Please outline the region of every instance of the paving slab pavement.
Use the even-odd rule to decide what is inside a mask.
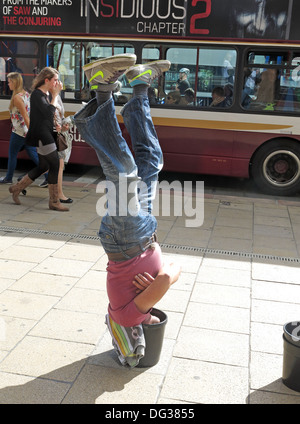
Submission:
[[[7,185],[0,185],[0,404],[152,404],[279,404],[300,403],[300,393],[287,388],[282,382],[283,344],[283,325],[287,322],[300,320],[300,273],[299,269],[300,221],[300,199],[277,199],[273,197],[252,197],[206,192],[204,196],[204,222],[200,228],[185,227],[185,216],[158,216],[158,234],[165,260],[174,260],[182,264],[182,275],[156,307],[167,312],[168,317],[161,359],[153,368],[137,368],[130,370],[121,366],[113,350],[110,337],[104,321],[108,302],[106,292],[106,256],[97,237],[100,219],[96,212],[96,204],[100,197],[93,181],[86,178],[76,182],[64,182],[65,193],[74,199],[68,214],[48,210],[48,190],[33,186],[28,189],[27,196],[21,196],[22,206],[13,205]]]

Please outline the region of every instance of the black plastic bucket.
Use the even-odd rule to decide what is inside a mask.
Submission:
[[[146,345],[144,357],[140,360],[137,366],[142,368],[147,367],[151,367],[157,364],[159,361],[162,348],[165,329],[168,319],[167,315],[163,311],[153,308],[151,314],[159,318],[161,322],[154,324],[143,324],[143,327]]]
[[[295,322],[290,322],[284,325],[283,330],[284,330],[283,339],[284,346],[283,357],[283,365],[282,380],[285,385],[291,389],[300,392],[300,321],[293,321]]]

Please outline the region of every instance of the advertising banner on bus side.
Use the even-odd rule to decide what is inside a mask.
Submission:
[[[294,0],[2,0],[0,8],[0,32],[17,33],[34,33],[72,35],[83,34],[117,36],[173,38],[184,37],[200,39],[217,38],[224,39],[283,40],[300,41],[300,27],[297,19],[300,15],[300,1]]]

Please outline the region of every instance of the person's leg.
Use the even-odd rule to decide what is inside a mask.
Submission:
[[[58,185],[59,159],[57,150],[55,144],[52,145],[54,146],[50,145],[40,145],[38,149],[38,160],[39,165],[28,173],[29,177],[34,180],[44,173],[48,170],[48,178],[49,200],[49,209],[60,211],[68,211],[69,209],[62,206],[59,200],[58,193]]]
[[[9,191],[12,195],[13,201],[18,205],[22,204],[21,203],[19,199],[19,195],[21,192],[25,192],[26,193],[25,189],[34,181],[27,176],[29,175],[25,175],[22,179],[15,184],[9,187]]]
[[[106,252],[123,252],[137,245],[155,231],[156,226],[151,222],[151,229],[148,230],[148,224],[144,218],[139,215],[140,210],[136,188],[138,180],[137,167],[131,152],[125,140],[122,136],[119,124],[116,117],[113,99],[111,98],[99,107],[97,104],[97,99],[94,99],[75,115],[75,123],[82,137],[89,145],[95,149],[97,155],[103,171],[106,177],[106,192],[107,206],[106,213],[102,219],[99,234],[102,244]],[[125,255],[123,259],[129,259]]]
[[[57,180],[58,188],[58,196],[60,200],[67,200],[67,199],[63,192],[62,186],[63,174],[64,165],[64,161],[61,157],[59,160],[59,164],[58,181]]]
[[[36,166],[38,166],[39,162],[39,159],[38,154],[36,148],[37,147],[25,145],[25,149],[28,155],[29,156]]]
[[[69,209],[63,206],[59,200],[58,189],[58,182],[59,166],[60,166],[58,153],[56,149],[55,150],[41,158],[39,157],[41,162],[46,164],[48,170],[48,178],[49,200],[49,209],[60,211],[69,211]]]
[[[17,163],[17,156],[24,144],[24,138],[12,132],[9,143],[9,144],[8,167],[6,175],[0,182],[5,183],[12,182],[13,176]]]
[[[134,97],[124,106],[122,114],[126,126],[130,133],[132,143],[135,154],[135,161],[122,134],[116,116],[112,100],[110,87],[98,85],[98,90],[96,94],[97,100],[93,100],[83,109],[75,115],[75,121],[79,130],[83,134],[83,138],[95,149],[104,172],[108,180],[115,182],[119,179],[120,173],[132,174],[135,178],[138,164],[138,176],[150,187],[153,180],[157,180],[157,176],[162,167],[162,154],[155,129],[152,121],[147,93],[148,86],[152,80],[163,72],[169,69],[170,61],[156,61],[148,64],[130,67],[125,74],[132,79],[131,83],[134,88]],[[139,73],[144,74],[139,78]]]
[[[108,200],[108,213],[103,217],[99,233],[104,249],[108,252],[121,252],[137,245],[144,246],[145,241],[150,239],[157,227],[156,218],[149,214],[140,213],[139,199],[135,187],[139,180],[136,164],[128,146],[122,135],[116,116],[113,101],[111,97],[112,86],[99,84],[98,91],[103,89],[103,93],[99,94],[80,111],[74,117],[78,129],[85,141],[95,149],[104,173],[108,182],[113,184],[115,190],[110,190],[111,185],[108,186],[107,196]],[[94,67],[101,71],[103,60],[94,62]],[[158,68],[153,70],[153,76],[157,76],[162,71]],[[127,69],[125,62],[123,72]],[[128,259],[129,257],[124,254],[124,259]],[[130,212],[128,208],[129,202],[131,206]],[[115,210],[116,214],[111,213]],[[136,101],[132,100],[128,103]]]
[[[38,162],[37,166],[32,169],[28,172],[28,176],[34,181],[38,178],[48,170],[48,163],[45,159],[44,160],[45,156],[41,154],[38,154]]]
[[[59,157],[59,168],[57,186],[58,184],[58,196],[61,203],[71,203],[74,201],[70,198],[68,198],[64,195],[63,190],[63,180],[64,162],[64,158],[60,157],[60,154]]]
[[[57,152],[55,144],[53,142],[53,147],[50,145],[43,146],[41,143],[38,149],[38,166],[29,171],[18,183],[10,187],[9,190],[12,193],[14,202],[17,204],[21,204],[18,195],[37,178],[44,173],[49,169],[49,208],[54,210],[63,211],[68,211],[69,209],[62,206],[59,200],[57,190],[57,182],[59,166],[58,152]]]
[[[37,147],[31,146],[26,145],[24,146],[27,153],[30,158],[34,163],[37,167],[39,163],[38,154],[36,148]],[[23,176],[27,174],[25,174],[18,177],[18,181],[20,181],[23,177]],[[22,194],[26,195],[26,190],[25,190],[21,192],[24,193]]]
[[[48,172],[47,172],[45,173],[44,174],[44,179],[39,185],[39,187],[43,188],[47,188],[48,186]]]
[[[90,146],[94,148],[96,152],[104,173],[107,179],[117,184],[119,180],[119,174],[124,174],[137,178],[137,168],[131,152],[122,134],[116,116],[112,96],[108,101],[98,107],[96,99],[91,100],[84,108],[75,115],[75,122],[78,129],[84,139]]]
[[[37,167],[39,164],[39,159],[36,147],[32,146],[24,145],[25,149],[28,155],[35,164]],[[41,187],[47,187],[48,183],[48,172],[44,173],[44,182],[39,185]],[[24,175],[19,176],[17,180],[19,181],[27,174],[22,174]],[[24,194],[26,194],[25,192]]]
[[[26,148],[27,153],[34,163],[38,166],[39,162],[39,159],[36,147],[25,145],[25,150]],[[46,188],[48,185],[48,172],[45,172],[44,175],[44,181],[38,186],[41,187]]]
[[[170,61],[156,61],[150,63],[133,67],[128,70],[125,74],[133,87],[134,93],[133,99],[125,105],[121,112],[124,120],[125,125],[130,135],[132,145],[135,155],[135,161],[138,167],[138,175],[141,179],[139,197],[141,208],[144,213],[152,213],[152,203],[155,196],[158,174],[162,168],[163,164],[163,158],[161,149],[151,115],[148,94],[148,89],[153,79],[169,69],[170,65]]]
[[[74,117],[75,123],[84,140],[95,149],[101,166],[106,177],[107,189],[106,195],[108,206],[107,212],[102,220],[99,234],[104,248],[108,252],[121,252],[139,244],[141,236],[135,232],[139,225],[143,238],[148,231],[144,231],[145,223],[142,217],[137,216],[139,212],[137,193],[128,193],[128,187],[136,186],[138,180],[137,167],[131,152],[122,134],[116,115],[111,91],[117,87],[116,81],[111,84],[99,84],[96,98],[92,100],[80,111]],[[122,74],[132,63],[132,55],[122,55]],[[99,60],[97,66],[98,73],[102,73],[103,61]],[[108,64],[112,65],[109,57]],[[125,255],[124,259],[129,259]],[[113,76],[116,73],[112,71]]]
[[[119,174],[125,174],[136,176],[137,172],[136,166],[132,155],[122,135],[116,116],[111,92],[118,88],[118,77],[124,73],[128,68],[134,64],[136,60],[136,56],[132,54],[123,54],[101,59],[84,66],[84,71],[92,90],[96,90],[97,94],[97,98],[92,100],[80,111],[73,117],[78,129],[83,136],[86,142],[94,148],[96,152],[105,175],[108,180],[116,183],[119,178]]]
[[[20,205],[21,203],[19,199],[19,194],[24,191],[26,187],[27,187],[37,178],[41,175],[48,170],[48,165],[46,161],[45,162],[42,155],[38,155],[38,165],[21,178],[18,182],[10,187],[9,190],[12,195],[13,199],[16,204]]]

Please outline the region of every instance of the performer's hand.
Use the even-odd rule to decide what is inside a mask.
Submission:
[[[175,283],[178,279],[181,273],[181,266],[177,263],[172,263],[165,263],[158,273],[158,277],[160,275],[166,276],[165,277],[169,278],[170,284],[171,285]]]
[[[137,287],[136,293],[139,293],[146,289],[154,280],[154,277],[149,274],[150,273],[145,272],[144,274],[139,274],[135,276],[135,278],[132,283]]]

